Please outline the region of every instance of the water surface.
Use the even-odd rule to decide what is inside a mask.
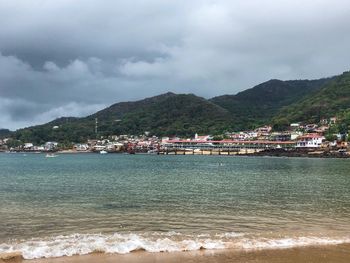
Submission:
[[[110,154],[106,155],[90,154],[62,154],[55,158],[47,158],[42,154],[0,154],[0,252],[21,250],[27,258],[90,253],[96,250],[119,253],[125,253],[141,248],[150,251],[167,251],[233,247],[247,249],[254,248],[285,247],[296,245],[339,243],[350,241],[350,161],[346,159],[321,159],[213,156],[170,156]]]

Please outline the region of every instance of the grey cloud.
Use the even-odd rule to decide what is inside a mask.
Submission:
[[[135,1],[106,1],[80,0],[44,1],[40,0],[26,1],[15,0],[11,1],[0,0],[0,107],[1,111],[0,126],[14,128],[45,122],[64,115],[82,116],[115,102],[138,99],[168,91],[181,92],[192,92],[205,97],[227,93],[232,94],[272,78],[288,79],[303,78],[317,78],[337,74],[349,69],[350,54],[348,50],[350,43],[350,2],[343,0],[330,1],[326,0],[305,1],[297,0],[238,0],[234,1],[222,0],[165,1],[161,0]]]

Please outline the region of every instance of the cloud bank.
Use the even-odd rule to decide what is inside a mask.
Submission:
[[[10,1],[0,0],[0,127],[15,129],[48,121],[61,116],[83,116],[116,102],[139,99],[170,91],[181,93],[193,93],[206,97],[224,94],[233,94],[272,78],[286,79],[317,78],[338,74],[349,69],[350,54],[348,50],[350,43],[350,2],[343,0],[330,1],[326,0],[303,1],[281,0],[189,1],[181,0],[173,1],[151,0],[144,1],[40,0],[25,1],[15,0]]]

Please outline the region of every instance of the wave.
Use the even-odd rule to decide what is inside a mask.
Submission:
[[[150,252],[162,252],[191,251],[203,249],[233,249],[242,250],[273,249],[288,248],[301,246],[324,245],[333,245],[345,243],[350,243],[350,237],[340,238],[315,237],[279,238],[275,239],[246,237],[240,233],[226,233],[213,235],[203,234],[194,236],[184,235],[174,232],[160,234],[158,233],[144,235],[140,234],[120,234],[118,233],[110,235],[94,234],[77,234],[53,237],[42,239],[33,239],[25,241],[20,241],[8,244],[4,243],[0,245],[0,254],[7,253],[20,253],[24,259],[46,258],[68,256],[89,254],[98,252],[124,254],[139,250],[144,250]]]

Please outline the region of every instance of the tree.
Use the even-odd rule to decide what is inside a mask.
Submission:
[[[288,129],[290,124],[288,120],[289,119],[281,117],[283,118],[275,119],[273,122],[273,130],[278,131],[282,131]]]

